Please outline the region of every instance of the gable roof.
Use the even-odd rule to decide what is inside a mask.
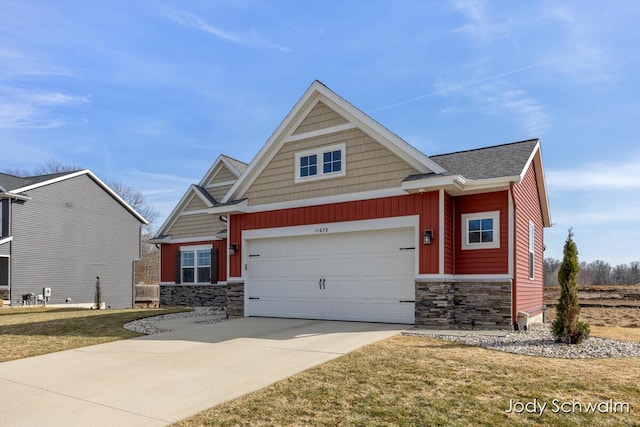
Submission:
[[[6,192],[10,192],[20,188],[30,186],[48,181],[60,177],[74,173],[79,171],[71,171],[67,172],[25,177],[20,177],[4,173],[0,173],[0,185]]]
[[[111,196],[143,224],[148,224],[148,221],[136,211],[132,207],[88,169],[83,170],[42,175],[22,178],[7,174],[0,174],[0,185],[6,188],[6,193],[12,195],[25,197],[28,191],[80,176],[86,175]]]
[[[442,187],[452,191],[472,191],[478,189],[488,189],[494,187],[506,186],[512,182],[518,183],[522,180],[529,167],[533,163],[537,176],[542,178],[537,180],[540,205],[545,226],[551,226],[550,212],[541,154],[540,142],[537,138],[523,141],[433,156],[429,157],[447,169],[446,174],[418,174],[407,177],[403,182],[403,188],[407,191],[422,191],[427,188]]]
[[[298,135],[292,135],[306,115],[320,101],[345,118],[349,123],[329,128],[330,132],[358,128],[391,151],[410,165],[415,169],[423,173],[431,172],[438,173],[447,172],[444,168],[377,122],[316,79],[306,91],[272,134],[222,201],[227,202],[236,198],[240,199],[285,143],[308,137],[315,132]]]
[[[203,186],[213,179],[220,166],[224,165],[234,176],[239,177],[246,168],[248,164],[222,154],[216,159],[200,181],[199,184],[191,184],[162,225],[160,226],[155,235],[149,242],[158,243],[169,237],[169,230],[192,199],[193,196],[197,196],[210,208],[220,205],[220,201],[216,200]]]
[[[525,167],[533,151],[539,141],[535,139],[530,140],[452,153],[433,156],[429,157],[452,173],[463,175],[467,179],[475,180],[520,175]]]
[[[233,158],[223,154],[220,154],[214,162],[207,172],[200,181],[198,185],[204,186],[214,178],[215,174],[220,166],[222,165],[226,166],[229,171],[237,178],[244,172],[248,165],[245,163]]]
[[[539,143],[538,139],[523,141],[450,153],[430,156],[430,158],[446,169],[448,173],[442,174],[418,174],[408,177],[405,181],[421,179],[430,177],[460,175],[467,180],[482,180],[496,178],[515,177],[520,176],[528,163],[536,147]]]

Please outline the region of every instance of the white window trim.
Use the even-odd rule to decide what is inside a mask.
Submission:
[[[345,176],[346,174],[346,143],[335,144],[335,145],[319,147],[313,149],[295,153],[295,164],[294,183],[300,183]],[[327,152],[337,151],[341,151],[341,170],[337,172],[324,173],[323,168],[323,154]],[[316,154],[317,156],[317,174],[312,176],[302,177],[300,175],[300,158]]]
[[[463,250],[491,249],[500,248],[500,211],[491,211],[489,212],[485,212],[466,214],[461,214],[462,224],[462,228],[461,241]],[[493,219],[493,235],[494,239],[493,242],[470,243],[468,240],[469,233],[468,232],[468,224],[470,220],[477,220],[480,219]]]
[[[191,285],[195,285],[210,284],[210,282],[197,282],[197,273],[198,265],[197,252],[200,250],[212,250],[214,246],[210,244],[208,245],[202,245],[180,246],[180,252],[194,252],[194,282],[184,282],[182,259],[181,260],[180,276],[181,284]],[[211,266],[208,267],[211,268]]]
[[[528,263],[527,261],[528,269],[528,276],[529,280],[535,280],[535,227],[534,223],[530,221],[529,224],[529,238]],[[533,261],[531,256],[533,255]]]

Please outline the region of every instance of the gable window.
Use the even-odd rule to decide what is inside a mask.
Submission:
[[[534,225],[531,221],[529,224],[529,279],[534,279],[534,256],[535,238]]]
[[[346,166],[345,162],[346,152],[346,143],[323,147],[296,153],[295,156],[295,170],[296,168],[295,182],[297,183],[327,178],[343,176],[346,174]]]
[[[211,283],[211,247],[187,247],[181,247],[180,254],[180,275],[181,283]]]
[[[302,156],[300,159],[300,172],[299,176],[303,178],[306,177],[313,176],[317,175],[317,154],[312,154],[314,155]]]
[[[462,250],[500,248],[500,211],[493,211],[491,212],[475,213],[462,215]]]
[[[336,151],[327,152],[323,153],[323,170],[324,174],[336,172],[340,172],[342,165],[341,158],[342,150],[334,150]]]

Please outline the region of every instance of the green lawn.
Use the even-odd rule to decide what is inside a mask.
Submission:
[[[146,317],[183,311],[183,309],[134,309],[112,310],[98,310],[63,308],[12,308],[0,310],[0,362],[102,343],[140,336],[140,334],[123,329],[123,325],[131,321]]]

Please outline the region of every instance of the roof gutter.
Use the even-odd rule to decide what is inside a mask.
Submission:
[[[223,205],[215,206],[208,209],[207,212],[210,214],[225,215],[243,213],[248,213],[248,201],[246,199],[238,203]]]
[[[484,179],[474,180],[467,180],[461,175],[446,176],[431,178],[427,178],[402,182],[402,190],[410,193],[432,191],[438,189],[454,189],[460,191],[470,191],[486,189],[504,186],[509,186],[512,182],[517,183],[521,181],[521,176],[510,176]]]
[[[0,193],[0,199],[10,199],[24,201],[31,200],[31,198],[27,196],[8,192],[3,192],[5,193]]]

